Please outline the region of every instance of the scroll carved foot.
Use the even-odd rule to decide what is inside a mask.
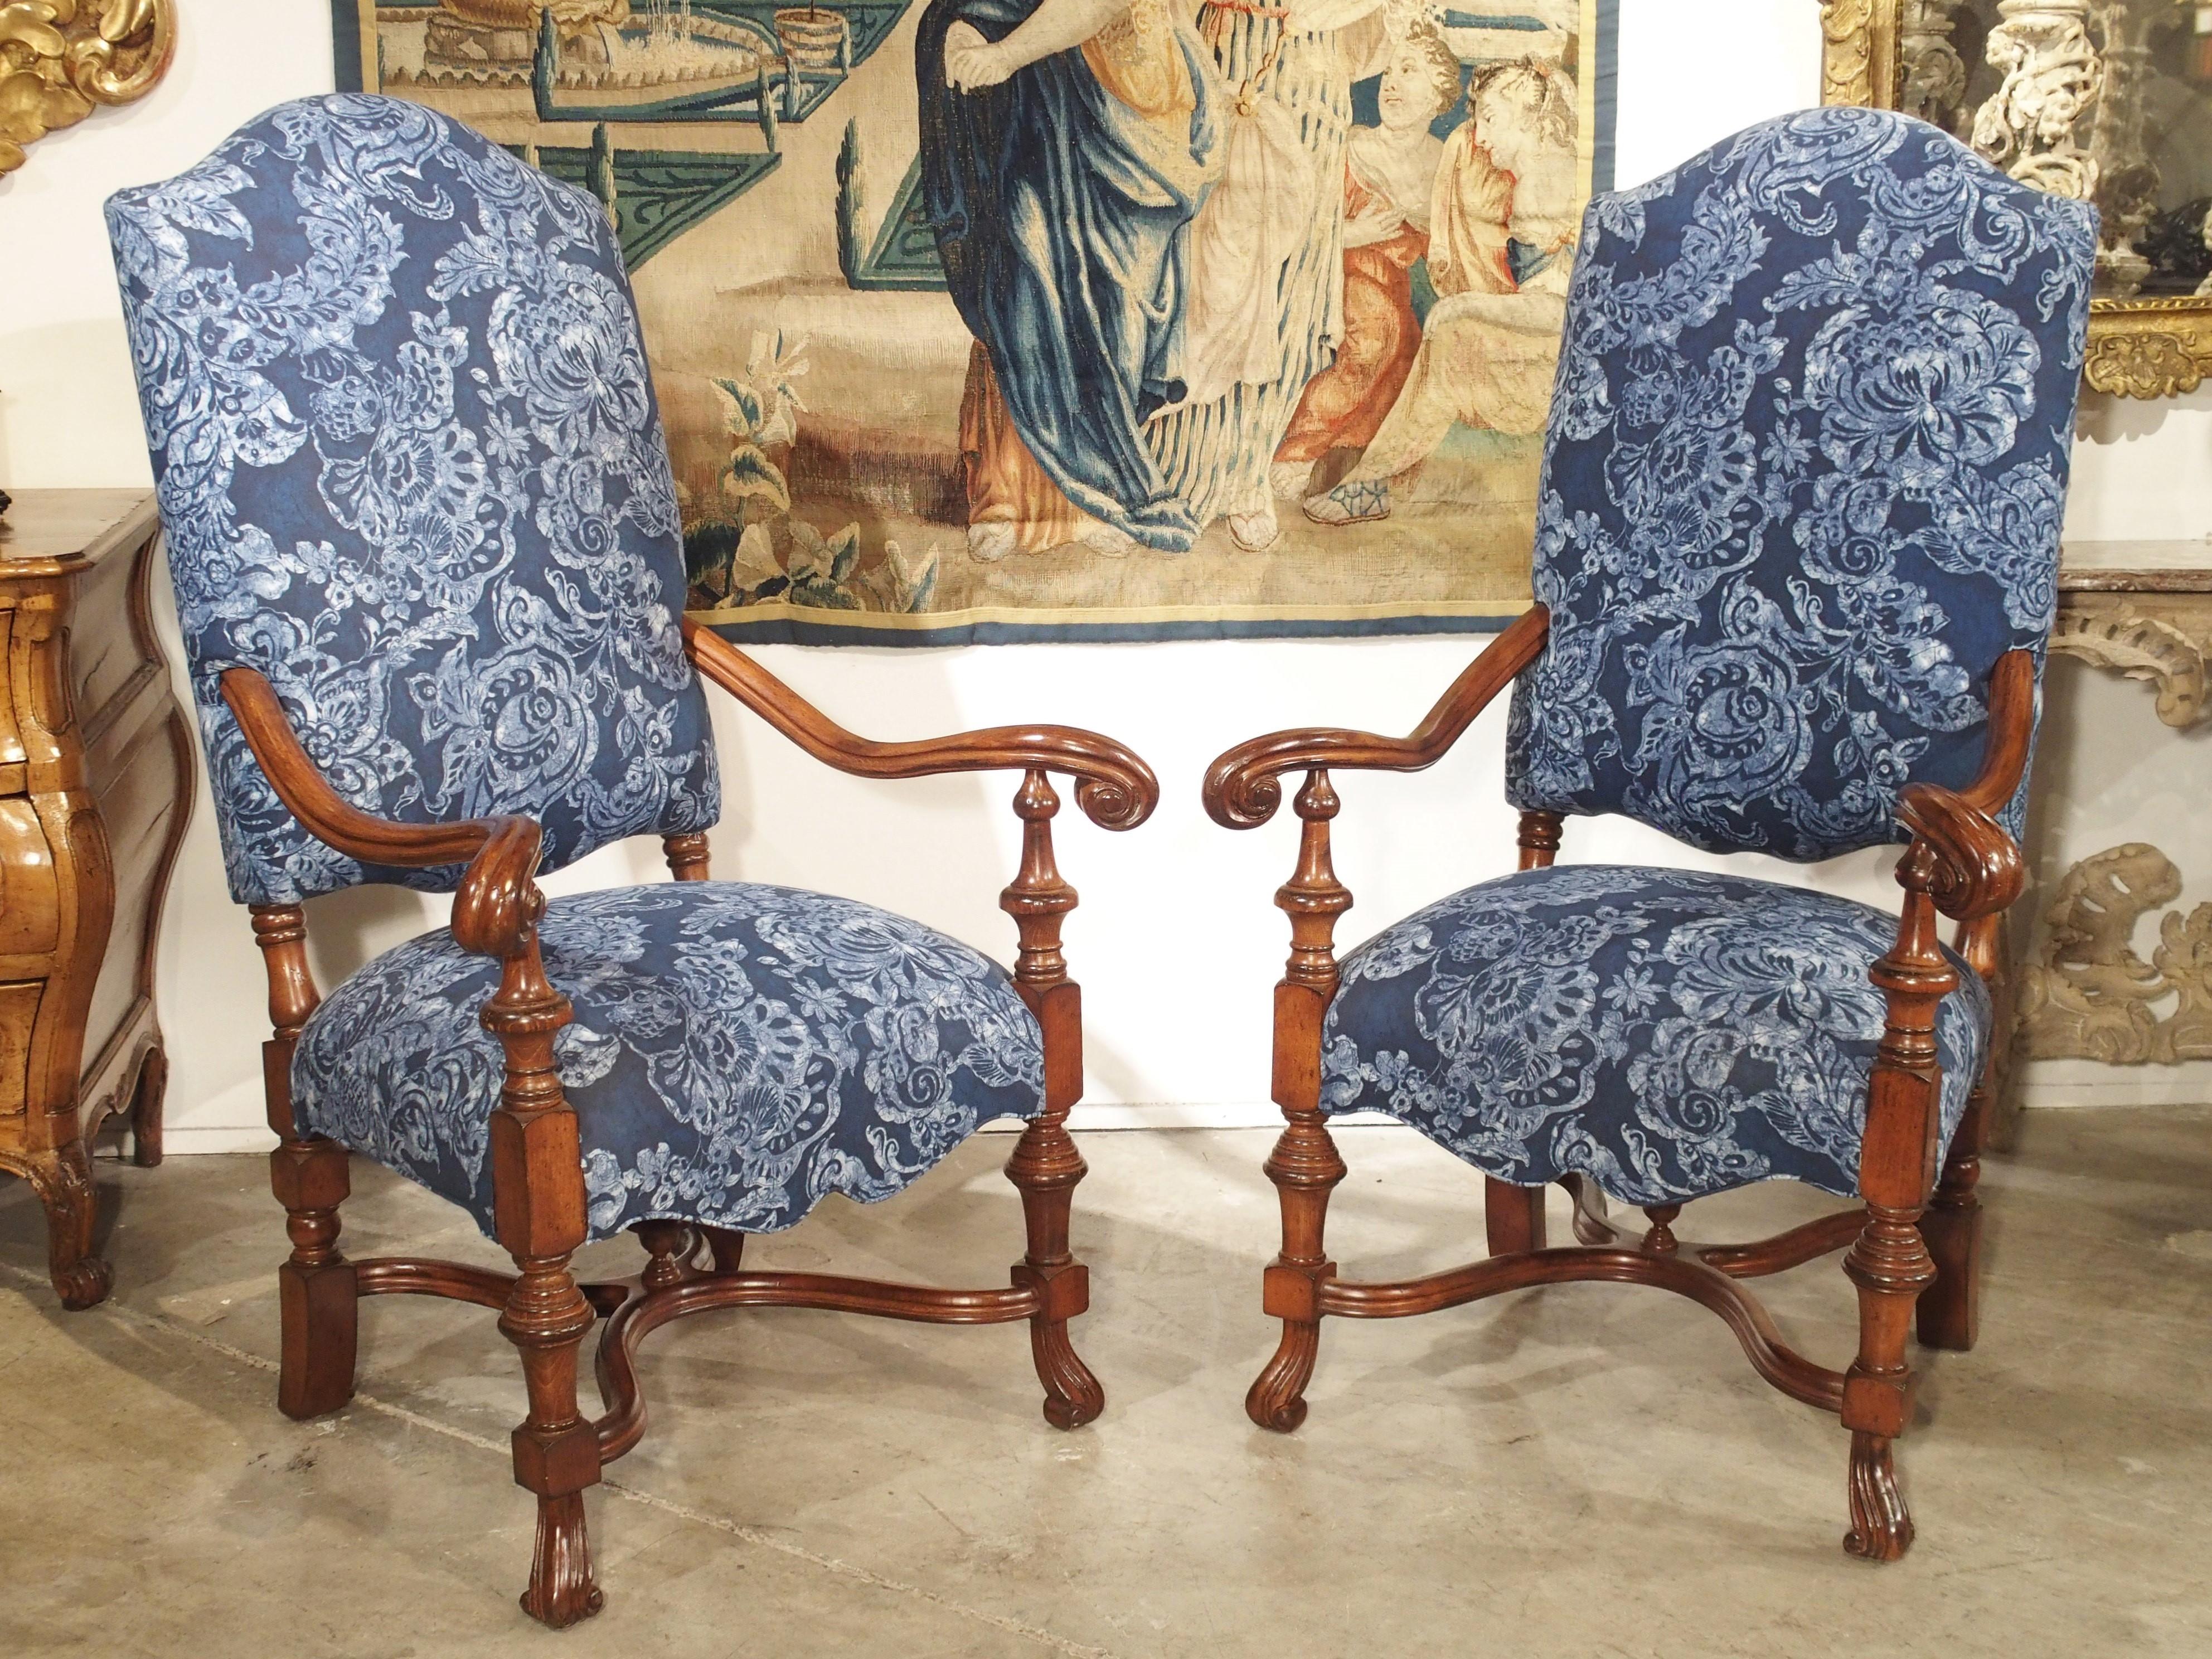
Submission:
[[[1034,1290],[1039,1301],[1030,1322],[1033,1358],[1046,1394],[1042,1413],[1054,1426],[1068,1431],[1095,1419],[1104,1408],[1103,1388],[1075,1352],[1068,1336],[1068,1321],[1088,1310],[1088,1269],[1070,1255],[1068,1239],[1073,1190],[1087,1170],[1081,1155],[1064,1127],[1065,1109],[1054,1109],[1032,1122],[1018,1142],[1005,1171],[1022,1195],[1028,1247],[1024,1259],[1012,1267],[1012,1283]],[[1047,1025],[1048,1053],[1053,1026]]]
[[[87,1310],[105,1299],[112,1285],[112,1268],[94,1249],[96,1199],[88,1158],[82,1142],[73,1142],[54,1152],[34,1154],[22,1170],[45,1209],[47,1224],[50,1279],[64,1308],[74,1311]]]
[[[63,1308],[71,1311],[86,1310],[106,1300],[112,1287],[112,1267],[104,1258],[90,1255],[66,1263],[55,1262],[49,1274]]]
[[[539,1498],[537,1534],[529,1586],[520,1599],[520,1606],[531,1617],[554,1629],[566,1628],[601,1610],[605,1595],[592,1580],[583,1497],[580,1492]]]
[[[1047,1421],[1057,1429],[1072,1430],[1095,1420],[1103,1412],[1105,1401],[1103,1388],[1075,1351],[1068,1336],[1066,1321],[1031,1321],[1032,1353],[1037,1372],[1046,1393],[1042,1410]]]
[[[1903,1559],[1914,1540],[1914,1528],[1897,1481],[1891,1439],[1856,1431],[1852,1435],[1848,1484],[1851,1527],[1843,1543],[1847,1553],[1870,1561],[1890,1562]]]
[[[1249,1418],[1259,1426],[1280,1433],[1291,1433],[1302,1425],[1309,1412],[1304,1393],[1317,1364],[1319,1322],[1285,1320],[1277,1352],[1250,1387],[1244,1403]]]
[[[1282,1215],[1282,1251],[1266,1270],[1262,1280],[1262,1310],[1282,1320],[1282,1333],[1276,1352],[1247,1392],[1247,1415],[1258,1425],[1283,1434],[1296,1431],[1308,1414],[1304,1395],[1317,1361],[1322,1285],[1335,1276],[1335,1265],[1327,1258],[1323,1242],[1327,1206],[1332,1189],[1347,1173],[1325,1126],[1316,1111],[1296,1111],[1263,1168],[1277,1188]]]

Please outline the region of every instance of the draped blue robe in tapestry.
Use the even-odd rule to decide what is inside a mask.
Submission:
[[[994,88],[968,93],[945,84],[945,35],[964,21],[996,42],[1036,10],[1035,0],[935,0],[921,18],[916,44],[924,196],[951,295],[970,331],[986,348],[1014,428],[1042,469],[1079,509],[1158,551],[1188,552],[1199,533],[1187,505],[1170,490],[1147,449],[1143,428],[1152,412],[1182,396],[1181,353],[1189,225],[1202,197],[1216,145],[1208,64],[1184,25],[1174,28],[1170,49],[1183,55],[1195,101],[1189,112],[1149,120],[1102,85],[1079,47],[1038,60]]]

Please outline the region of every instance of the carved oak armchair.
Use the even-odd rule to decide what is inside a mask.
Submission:
[[[1263,1288],[1281,1343],[1246,1401],[1255,1422],[1286,1432],[1302,1422],[1323,1316],[1397,1318],[1547,1282],[1650,1284],[1704,1304],[1729,1323],[1761,1376],[1849,1429],[1850,1553],[1894,1560],[1912,1538],[1891,1452],[1913,1411],[1908,1326],[1926,1346],[1965,1349],[1974,1341],[1995,932],[2023,881],[2018,833],[2056,566],[2096,234],[2088,209],[2012,182],[1937,129],[1893,113],[1830,108],[1756,126],[1647,186],[1595,199],[1585,219],[1549,428],[1530,611],[1489,646],[1407,739],[1339,731],[1284,732],[1222,755],[1205,782],[1208,811],[1230,829],[1266,822],[1292,772],[1303,837],[1296,872],[1278,895],[1294,941],[1275,1002],[1273,1094],[1288,1121],[1266,1169],[1279,1191],[1283,1244]],[[1510,684],[1507,798],[1521,810],[1519,871],[1432,904],[1337,960],[1333,928],[1353,900],[1331,869],[1332,771],[1426,768]],[[1343,1279],[1323,1244],[1328,1195],[1346,1173],[1328,1119],[1363,1109],[1397,1116],[1485,1173],[1487,1260],[1402,1283]],[[1901,839],[1902,915],[1734,874],[1554,864],[1565,815],[1625,813],[1698,848],[1814,860]],[[1857,1358],[1838,1372],[1790,1350],[1742,1283],[1845,1248],[1862,1325]],[[1674,1231],[1688,1201],[1768,1178],[1796,1179],[1853,1206],[1756,1244],[1696,1248]],[[1569,1192],[1578,1246],[1547,1248],[1545,1187]],[[1645,1209],[1641,1237],[1607,1218],[1606,1195]],[[1955,951],[1939,943],[1938,912],[1961,923]]]
[[[514,1435],[515,1479],[538,1498],[538,1536],[524,1608],[556,1627],[598,1609],[581,1495],[645,1428],[633,1359],[643,1337],[671,1319],[720,1307],[800,1305],[957,1325],[1028,1321],[1048,1420],[1067,1429],[1097,1415],[1103,1395],[1067,1339],[1088,1284],[1069,1247],[1070,1199],[1085,1166],[1064,1124],[1081,1087],[1079,1005],[1059,942],[1076,896],[1054,866],[1052,772],[1073,775],[1082,810],[1109,829],[1142,823],[1158,793],[1145,763],[1109,739],[1058,726],[994,729],[928,742],[870,744],[842,729],[720,638],[684,623],[675,490],[628,283],[601,207],[422,106],[343,94],[280,106],[176,179],[117,194],[107,207],[229,880],[266,957],[274,1035],[264,1049],[274,1191],[288,1213],[279,1407],[298,1419],[337,1410],[354,1391],[358,1297],[417,1292],[484,1304],[522,1355],[529,1413]],[[1003,901],[1021,935],[1014,973],[916,922],[821,894],[706,879],[719,788],[702,673],[826,764],[869,777],[1014,769],[1024,850]],[[1026,1215],[1027,1251],[1006,1289],[945,1290],[742,1267],[744,1236],[792,1227],[828,1192],[874,1202],[906,1188],[988,1119],[1028,1118],[1007,1167]],[[465,1207],[514,1261],[513,1273],[426,1259],[347,1260],[337,1243],[349,1152],[366,1155]],[[455,892],[451,927],[386,952],[319,1000],[307,970],[303,901],[366,881]],[[635,834],[660,836],[675,881],[545,902],[533,876]],[[648,1256],[632,1281],[579,1285],[571,1252],[629,1229]],[[578,1345],[600,1318],[599,1419],[579,1407]]]

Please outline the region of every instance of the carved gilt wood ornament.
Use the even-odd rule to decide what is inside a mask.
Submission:
[[[2070,868],[2057,885],[2046,919],[2046,936],[2021,979],[2021,1030],[2027,1058],[2089,1058],[2112,1064],[2170,1064],[2212,1058],[2212,901],[2189,910],[2172,907],[2183,892],[2182,875],[2170,859],[2148,843],[2129,843],[2095,854]],[[2149,962],[2137,955],[2132,942],[2142,917],[2162,909]]]
[[[2022,1058],[2088,1059],[2118,1065],[2171,1064],[2212,1057],[2212,901],[2187,910],[2171,908],[2184,892],[2185,877],[2166,854],[2145,843],[2130,843],[2097,853],[2069,868],[2052,890],[2033,957],[2023,972],[2018,1018]],[[2180,732],[2212,721],[2212,594],[2079,591],[2063,593],[2050,648],[2100,669],[2145,682],[2155,690],[2158,720]],[[2142,918],[2158,911],[2157,942],[2147,963],[2133,946]]]
[[[1899,108],[1948,128],[2014,176],[2053,191],[2095,200],[2102,216],[2104,240],[2085,375],[2092,386],[2110,395],[2152,398],[2191,392],[2212,375],[2212,178],[2169,176],[2174,159],[2205,149],[2187,135],[2212,125],[2212,10],[2175,0],[1821,0],[1824,102]]]
[[[119,106],[144,96],[167,71],[174,50],[174,0],[5,0],[0,6],[0,177],[12,172],[27,161],[27,146],[52,131],[76,124],[100,105]]]
[[[2185,731],[2212,717],[2212,603],[2197,595],[2142,595],[2125,593],[2069,593],[2063,596],[2050,646],[2053,652],[2072,656],[2100,669],[2148,683],[2155,689],[2157,717],[2166,726]]]

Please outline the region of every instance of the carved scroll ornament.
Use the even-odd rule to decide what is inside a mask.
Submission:
[[[1898,0],[1821,0],[1821,24],[1824,40],[1823,104],[1895,108],[1899,101]]]
[[[2097,106],[2105,84],[2106,66],[2088,33],[2088,0],[2000,0],[1999,20],[1988,36],[1987,58],[2003,75],[2000,86],[1974,112],[1971,140],[1978,151],[2015,177],[2055,194],[2090,200],[2098,193],[2099,162],[2079,142],[2076,130]]]
[[[2164,725],[2186,730],[2212,716],[2212,664],[2207,661],[2212,641],[2201,638],[2187,625],[2191,617],[2177,601],[2163,605],[2127,595],[2076,595],[2065,596],[2050,645],[2052,651],[2083,660],[2096,667],[2153,684],[2157,692],[2157,715]]]
[[[2087,1058],[2112,1064],[2169,1064],[2212,1057],[2212,901],[2190,910],[2167,909],[2159,922],[2158,942],[2148,963],[2133,949],[2132,939],[2142,915],[2173,903],[2182,892],[2181,875],[2170,860],[2149,844],[2130,843],[2097,854],[2069,870],[2057,886],[2047,917],[2045,939],[2021,981],[2021,1030],[2029,1059]],[[2159,1006],[2170,999],[2172,1010],[2161,1015]]]
[[[1960,0],[1902,0],[1899,47],[1903,82],[1900,106],[1908,113],[1944,125],[1966,94],[1968,70],[1953,42]]]
[[[2085,372],[2089,386],[2109,395],[2148,398],[2178,396],[2194,391],[2212,375],[2212,306],[2203,299],[2141,299],[2094,305],[2091,337]]]
[[[27,161],[26,147],[50,131],[80,122],[98,105],[119,106],[144,95],[163,76],[173,54],[174,0],[7,0],[0,5],[0,176],[14,171]]]

